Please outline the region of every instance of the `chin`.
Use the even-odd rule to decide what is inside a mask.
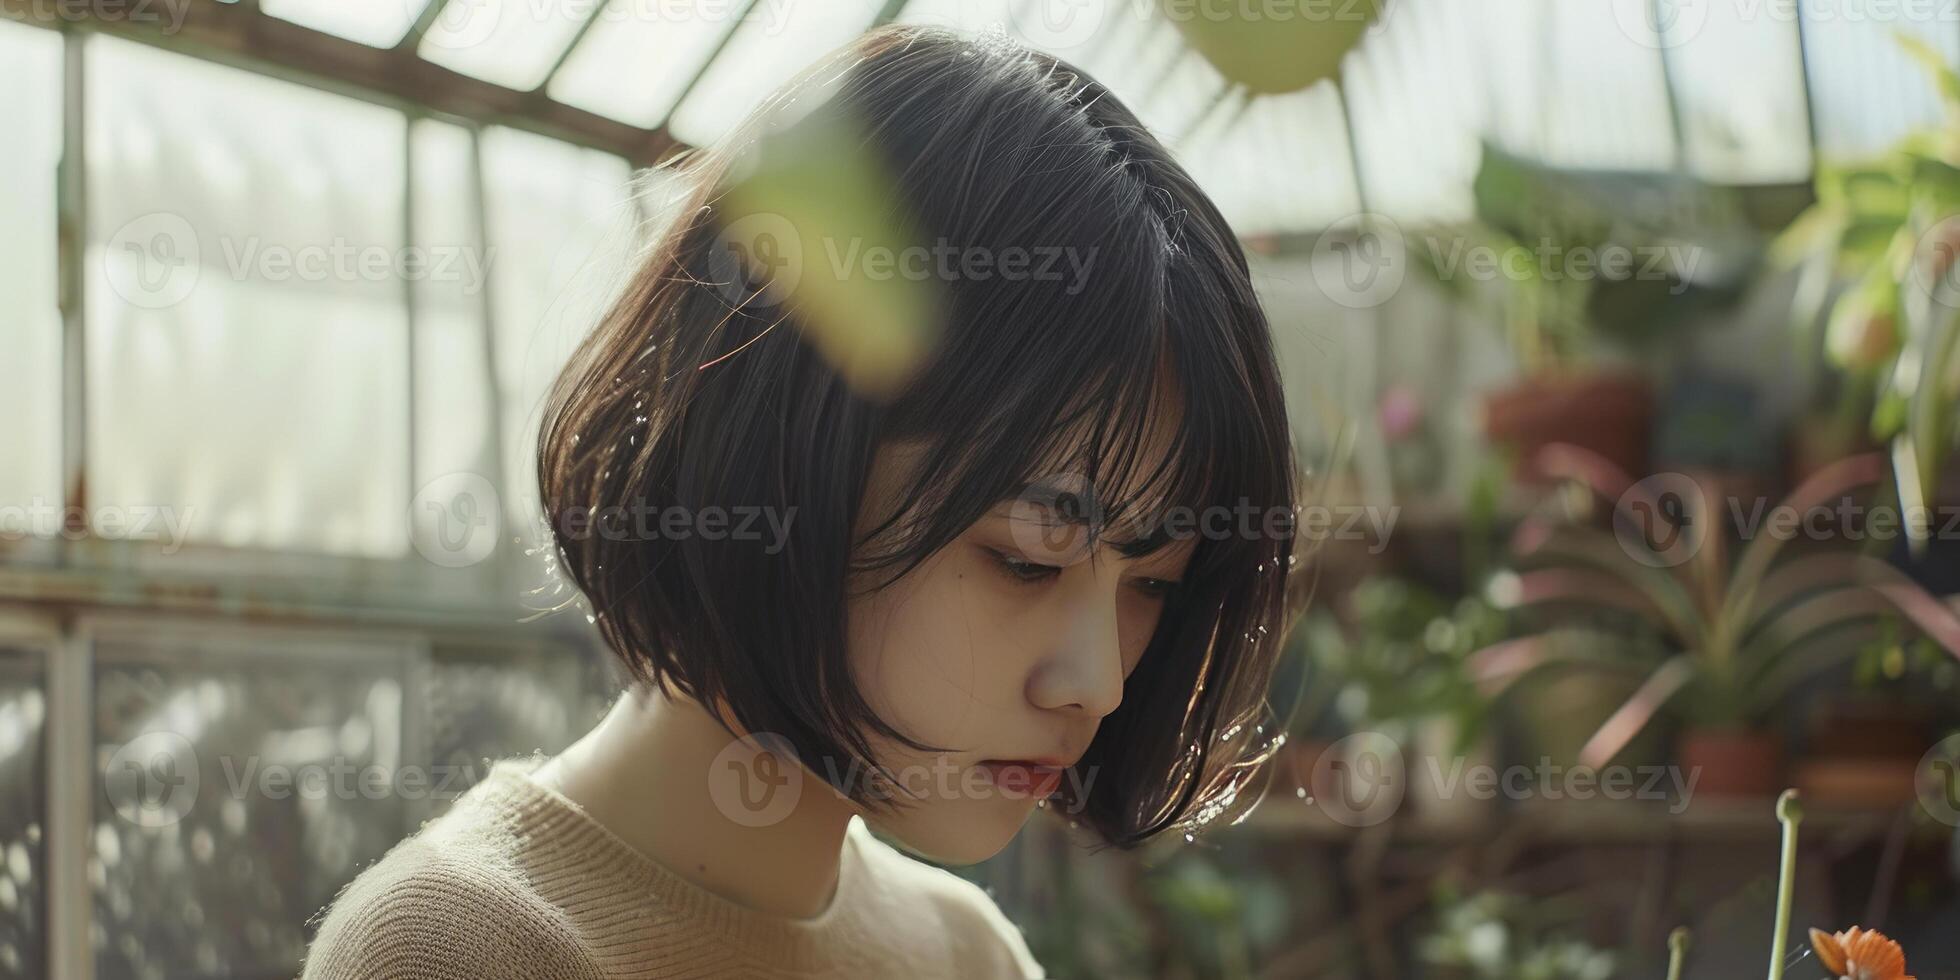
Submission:
[[[992,799],[964,801],[914,809],[878,819],[866,818],[876,829],[897,839],[907,850],[936,863],[961,866],[980,863],[995,856],[1013,840],[1036,808],[1033,800]]]

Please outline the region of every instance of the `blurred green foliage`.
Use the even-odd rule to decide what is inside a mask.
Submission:
[[[1478,689],[1469,664],[1469,655],[1505,637],[1508,626],[1506,615],[1475,594],[1452,602],[1418,584],[1389,576],[1366,579],[1344,597],[1348,623],[1322,609],[1309,614],[1302,626],[1306,648],[1339,691],[1334,703],[1345,721],[1356,726],[1417,722],[1429,719],[1448,719],[1456,724],[1459,750],[1475,740],[1488,722],[1492,703]]]
[[[1615,957],[1572,936],[1569,926],[1556,913],[1558,903],[1532,902],[1517,896],[1494,892],[1482,892],[1462,897],[1447,887],[1440,889],[1435,929],[1418,943],[1421,959],[1437,969],[1442,980],[1607,980],[1614,976]]]

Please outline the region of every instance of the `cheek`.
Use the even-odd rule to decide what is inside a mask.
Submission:
[[[1128,677],[1138,664],[1149,644],[1161,619],[1164,599],[1138,595],[1124,600],[1118,611],[1119,621],[1118,630],[1124,677]]]
[[[851,666],[863,696],[882,718],[915,739],[954,749],[977,745],[994,717],[1012,708],[1011,698],[1020,697],[1025,668],[1011,618],[1003,615],[991,586],[978,576],[983,572],[942,552],[881,592],[853,600],[847,616]]]

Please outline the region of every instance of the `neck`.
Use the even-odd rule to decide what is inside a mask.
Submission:
[[[635,685],[619,698],[604,719],[580,740],[539,768],[533,777],[579,804],[592,818],[643,855],[700,886],[744,906],[795,919],[813,918],[827,909],[835,893],[846,832],[853,812],[847,801],[807,770],[794,805],[780,821],[752,827],[731,821],[709,792],[709,780],[739,778],[738,772],[710,772],[735,739],[700,703],[677,695],[664,695]],[[769,759],[766,763],[793,767],[793,761]],[[745,753],[741,765],[756,761]]]

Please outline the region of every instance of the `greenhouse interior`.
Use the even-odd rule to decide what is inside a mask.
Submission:
[[[500,758],[556,756],[601,724],[636,680],[623,615],[589,597],[604,568],[558,541],[559,472],[540,474],[600,355],[599,334],[660,295],[686,248],[703,154],[758,138],[745,121],[869,32],[940,27],[984,58],[1053,65],[1113,98],[1073,101],[1074,119],[1118,118],[1128,175],[1150,160],[1177,212],[1083,210],[1085,236],[1155,216],[1188,234],[1136,262],[1225,255],[1223,281],[1250,280],[1266,331],[1245,342],[1210,323],[1163,327],[1209,353],[1236,342],[1276,365],[1287,443],[1271,448],[1264,419],[1224,420],[1251,468],[1292,474],[1286,534],[1229,553],[1283,555],[1285,615],[1196,676],[1257,680],[1255,714],[1127,722],[1155,701],[1121,675],[1093,756],[1129,783],[1122,740],[1202,724],[1226,779],[1216,796],[1180,796],[1147,838],[1113,848],[1074,815],[1091,790],[1029,804],[1026,825],[973,863],[906,848],[993,902],[1045,977],[1498,980],[1960,978],[1960,128],[1960,6],[1928,0],[0,0],[0,618],[0,978],[341,977],[320,940],[351,881],[460,804]],[[943,278],[851,269],[806,243],[789,323],[752,361],[825,374],[869,407],[934,360],[912,301]],[[965,104],[960,115],[891,107],[921,155],[893,161],[819,134],[735,185],[795,234],[826,221],[894,242],[892,175],[955,144],[980,161],[1033,130]],[[784,494],[864,487],[861,434],[784,416],[691,442],[818,468]],[[1029,170],[997,205],[1069,208],[1059,178]],[[1005,253],[993,278],[966,253],[954,290],[1002,297],[1018,287]],[[701,601],[740,620],[777,617],[769,570],[753,595]],[[985,173],[935,177],[957,221]],[[1259,405],[1257,362],[1210,402]],[[804,975],[618,969],[537,976]],[[854,81],[795,120],[786,133],[855,96]],[[774,231],[727,253],[769,265]],[[1050,360],[1095,350],[1047,331]],[[832,704],[764,689],[773,704]]]

